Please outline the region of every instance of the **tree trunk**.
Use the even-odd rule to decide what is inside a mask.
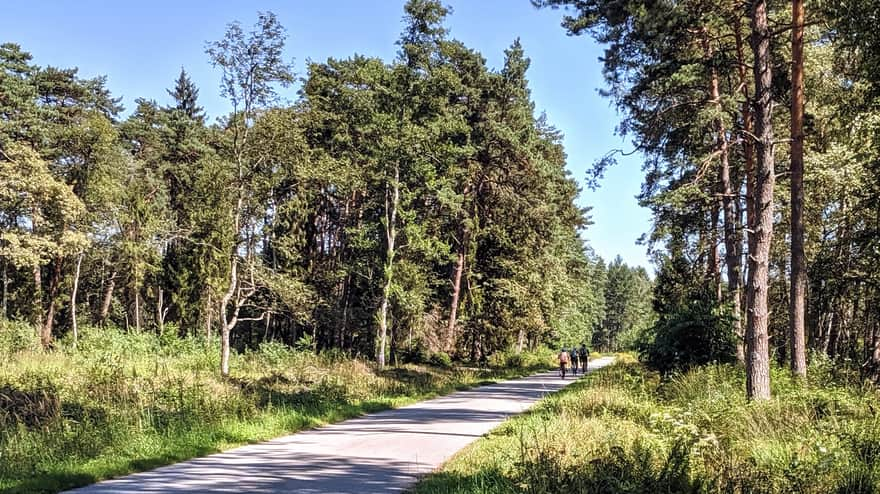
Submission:
[[[525,333],[524,328],[520,327],[518,332],[517,343],[517,349],[516,353],[518,354],[522,353],[524,347],[525,341]]]
[[[770,388],[768,334],[769,313],[768,308],[768,292],[769,258],[773,229],[773,195],[775,180],[772,119],[772,66],[770,48],[771,33],[768,23],[766,0],[756,0],[752,2],[751,21],[752,32],[750,42],[754,54],[755,100],[755,136],[757,140],[757,159],[755,173],[755,194],[752,198],[754,215],[753,246],[749,253],[748,297],[747,302],[748,317],[746,332],[746,385],[748,398],[754,400],[770,399]]]
[[[734,19],[734,30],[740,91],[743,98],[741,107],[742,125],[741,140],[745,167],[746,204],[746,217],[748,252],[753,252],[753,223],[755,216],[753,199],[755,192],[755,143],[753,139],[754,127],[750,89],[751,82],[749,78],[747,69],[748,63],[745,52],[745,44],[740,16],[736,15]],[[738,361],[745,364],[745,333],[742,327],[742,303],[744,298],[742,292],[736,303],[739,307],[738,318],[736,322],[736,329],[738,329],[737,354]],[[742,271],[742,239],[737,235],[737,263]],[[744,277],[741,272],[737,282],[740,287],[740,293]],[[739,194],[740,186],[738,185],[735,193]],[[739,215],[740,221],[742,212],[740,209]],[[741,209],[741,204],[737,200],[737,203]]]
[[[396,219],[399,202],[399,181],[400,177],[399,164],[395,164],[394,170],[395,174],[393,183],[386,186],[385,208],[386,212],[385,217],[386,247],[386,257],[384,269],[384,283],[381,302],[378,317],[378,328],[376,342],[376,360],[380,369],[385,367],[385,352],[388,324],[388,311],[393,275],[393,264],[395,253],[396,231]]]
[[[459,248],[453,274],[451,299],[450,303],[447,333],[447,352],[455,348],[455,330],[457,322],[457,312],[460,298],[462,277],[464,270],[467,248],[467,239],[468,235],[465,230],[462,240],[462,243]]]
[[[717,146],[720,157],[719,180],[724,226],[725,263],[727,268],[728,302],[732,303],[734,316],[734,332],[738,338],[742,338],[741,301],[741,243],[738,233],[739,226],[738,209],[738,188],[735,193],[732,184],[729,155],[730,151],[729,140],[723,117],[724,110],[721,101],[719,80],[717,70],[713,67],[711,71],[710,94],[718,112],[718,116],[715,121]],[[707,28],[704,32],[704,53],[708,63],[713,59],[714,53],[709,41]],[[738,340],[737,345],[737,355],[740,362],[744,362],[742,344]]]
[[[711,214],[709,241],[709,257],[708,274],[712,284],[712,289],[717,301],[722,301],[722,294],[720,268],[719,242],[718,239],[718,227],[720,212],[718,201],[713,201],[714,203],[712,207]]]
[[[62,276],[62,258],[56,257],[53,264],[52,276],[50,280],[48,295],[48,306],[45,319],[41,332],[41,343],[44,349],[50,348],[52,344],[55,313],[57,305],[57,298]]]
[[[134,295],[134,316],[135,328],[137,332],[140,332],[141,330],[140,297],[140,288],[135,286]]]
[[[71,319],[71,324],[73,335],[73,342],[74,348],[78,345],[78,325],[76,308],[77,306],[77,295],[81,269],[81,265],[84,255],[82,252],[78,255],[71,294],[71,307],[70,311]]]
[[[465,221],[462,221],[460,229],[460,241],[452,277],[452,291],[449,310],[449,316],[447,332],[447,351],[454,350],[456,337],[455,332],[457,321],[457,312],[460,304],[461,290],[461,284],[468,252],[470,239],[470,231]],[[469,185],[464,187],[462,195],[466,202],[471,189]]]
[[[205,333],[206,339],[210,340],[212,336],[213,316],[213,307],[212,292],[210,288],[207,288],[204,296],[205,302],[204,311]]]
[[[0,305],[0,319],[6,319],[8,316],[8,286],[9,282],[8,277],[8,263],[5,258],[3,261],[2,278],[2,305]]]
[[[40,266],[34,266],[32,272],[34,283],[34,291],[32,308],[31,313],[31,323],[37,328],[37,334],[41,336],[41,330],[43,322],[43,309],[42,271]]]
[[[790,312],[791,369],[795,376],[806,377],[805,338],[805,300],[807,284],[807,277],[804,247],[804,191],[803,187],[804,169],[804,136],[803,127],[804,105],[804,89],[803,85],[804,73],[804,0],[792,0],[792,76],[791,129],[791,263]]]
[[[236,256],[234,254],[231,258],[230,281],[229,288],[222,298],[220,306],[221,324],[221,360],[220,364],[221,376],[225,377],[229,377],[230,339],[231,330],[237,322],[235,315],[230,318],[229,311],[229,304],[238,286],[238,264]]]
[[[158,328],[159,335],[162,335],[164,332],[164,321],[165,317],[164,296],[164,291],[161,287],[157,287],[157,292],[156,313]]]
[[[114,290],[115,286],[115,281],[117,274],[115,270],[111,275],[103,296],[99,317],[99,323],[103,326],[108,318]]]

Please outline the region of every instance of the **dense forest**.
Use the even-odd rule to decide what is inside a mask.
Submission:
[[[671,2],[543,0],[534,5],[565,9],[563,27],[572,35],[588,34],[606,48],[602,61],[607,87],[604,91],[622,113],[619,130],[645,158],[641,203],[653,213],[653,227],[646,237],[658,269],[654,303],[658,318],[649,360],[665,360],[668,366],[726,360],[734,350],[747,369],[749,397],[766,399],[770,394],[770,360],[788,365],[797,376],[807,373],[807,354],[824,355],[872,380],[880,377],[880,321],[878,307],[880,208],[878,102],[880,43],[874,24],[880,13],[876,2],[855,0],[840,3],[756,1]],[[616,161],[612,153],[593,167],[594,180]],[[725,335],[732,326],[735,336],[732,341]]]
[[[286,32],[273,13],[261,13],[251,31],[232,22],[221,40],[206,43],[206,55],[217,70],[220,88],[232,111],[211,123],[198,102],[199,91],[183,69],[162,101],[142,97],[128,114],[107,88],[104,76],[85,78],[75,69],[37,66],[26,49],[9,42],[0,48],[0,254],[3,292],[0,319],[32,324],[46,350],[65,337],[75,345],[82,326],[115,326],[128,331],[221,338],[221,373],[229,374],[229,354],[273,340],[320,350],[334,348],[386,362],[386,358],[412,360],[434,351],[477,362],[496,351],[595,341],[597,347],[612,350],[631,344],[650,322],[650,279],[644,269],[627,267],[619,259],[607,266],[583,240],[589,210],[577,207],[578,185],[566,170],[560,133],[535,110],[526,79],[529,62],[518,39],[509,46],[501,70],[491,70],[478,52],[449,37],[443,23],[449,11],[437,1],[414,0],[407,3],[397,59],[390,62],[363,56],[309,63],[299,81],[284,54]],[[292,103],[281,97],[283,89],[298,83],[299,95]]]

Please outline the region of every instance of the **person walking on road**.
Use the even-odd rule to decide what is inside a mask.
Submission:
[[[582,374],[586,373],[588,368],[589,350],[583,342],[579,350],[579,356],[580,364],[582,368]]]
[[[568,365],[571,362],[569,354],[563,346],[558,356],[560,373],[561,378],[565,379],[566,370]]]
[[[578,351],[576,347],[572,346],[570,353],[570,358],[571,364],[572,374],[576,376],[578,371],[579,366],[578,357]]]

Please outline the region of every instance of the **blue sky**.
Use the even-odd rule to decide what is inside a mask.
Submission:
[[[258,10],[272,10],[289,32],[287,52],[301,76],[307,60],[321,61],[329,57],[345,58],[355,53],[392,59],[398,49],[394,44],[401,29],[403,0],[339,0],[323,2],[304,0],[211,1],[197,0],[155,0],[140,2],[101,0],[37,0],[5,2],[0,20],[0,42],[14,41],[33,54],[35,64],[80,68],[81,76],[107,75],[109,88],[130,110],[136,97],[146,97],[167,103],[165,89],[171,86],[183,65],[200,88],[200,100],[212,119],[230,110],[219,94],[219,73],[210,66],[204,53],[204,41],[220,39],[227,23],[238,19],[246,28],[253,24]],[[592,162],[612,149],[629,147],[613,132],[619,118],[609,101],[596,93],[604,85],[598,59],[603,50],[588,37],[568,37],[559,25],[561,11],[533,9],[528,0],[445,0],[454,10],[447,23],[453,36],[481,52],[493,68],[502,66],[504,49],[518,36],[532,62],[529,77],[537,111],[546,111],[550,122],[564,133],[569,168],[580,183]],[[608,171],[598,191],[583,190],[580,205],[592,207],[593,224],[585,234],[593,248],[608,261],[619,253],[628,264],[648,266],[645,247],[636,245],[636,239],[649,228],[649,215],[635,201],[641,181],[640,158],[636,155],[621,159],[619,165]],[[297,96],[292,89],[283,95],[292,101]]]

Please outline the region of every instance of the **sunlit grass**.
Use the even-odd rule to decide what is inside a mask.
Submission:
[[[815,377],[807,383],[799,383],[782,370],[775,370],[774,399],[763,403],[748,403],[744,398],[744,371],[734,366],[710,366],[665,379],[626,357],[614,365],[591,374],[565,390],[542,401],[528,413],[512,419],[453,458],[441,471],[427,478],[412,490],[418,494],[455,493],[712,493],[880,493],[880,398],[876,389],[843,384]]]
[[[298,352],[279,344],[264,344],[259,350],[233,356],[231,378],[219,378],[217,342],[194,339],[161,338],[151,334],[124,334],[118,331],[86,328],[76,350],[66,342],[50,354],[37,351],[5,352],[0,375],[0,492],[54,492],[231,448],[375,411],[397,407],[456,390],[529,372],[526,368],[466,369],[408,365],[378,371],[371,363],[331,353]],[[530,357],[539,369],[541,358]]]

